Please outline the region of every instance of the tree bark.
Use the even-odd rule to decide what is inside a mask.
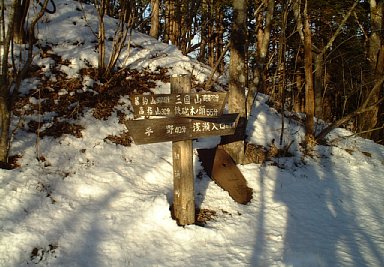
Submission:
[[[222,5],[223,4],[215,4],[217,5],[216,9],[216,13],[217,13],[215,22],[216,28],[216,38],[215,44],[216,42],[215,55],[215,68],[217,64],[219,64],[218,69],[219,73],[222,73],[224,70],[224,61],[220,60],[219,60],[223,53],[225,53],[224,44],[224,33],[225,29],[224,22],[224,11]]]
[[[297,55],[293,64],[297,67],[296,68],[294,72],[294,84],[295,86],[292,94],[293,96],[293,108],[295,112],[304,112],[303,87],[304,88],[303,78],[303,74],[301,70],[301,68],[303,65],[303,59],[301,49],[299,46],[297,53]]]
[[[212,0],[209,0],[208,7],[208,23],[207,27],[208,33],[208,65],[213,68],[215,64],[215,41],[214,36],[215,32],[214,23],[214,18],[213,5],[214,5]]]
[[[209,25],[208,18],[208,0],[202,0],[201,9],[201,27],[200,31],[201,35],[201,39],[199,48],[198,61],[202,62],[203,63],[207,63],[206,60],[206,54],[207,56],[206,49],[208,41],[207,34],[208,36],[208,23]]]
[[[371,27],[371,34],[369,38],[368,58],[370,65],[372,75],[372,79],[375,81],[379,80],[384,74],[384,42],[382,34],[384,27],[383,28],[384,2],[382,1],[370,0],[369,3],[370,3]],[[383,123],[379,119],[379,105],[371,110],[363,114],[359,118],[359,131],[366,131],[375,128],[377,124]],[[376,103],[382,93],[383,87],[379,90],[370,98],[371,103]],[[373,132],[370,131],[362,135],[362,136],[366,138],[373,138]],[[366,100],[369,94],[370,96],[370,90],[369,88],[363,91],[363,96]],[[381,137],[377,136],[375,137],[379,139]]]
[[[7,162],[8,160],[9,146],[9,137],[10,119],[11,115],[10,104],[9,106],[10,100],[9,93],[7,92],[9,89],[7,85],[8,84],[1,84],[0,101],[0,162]]]
[[[281,126],[280,141],[279,143],[281,147],[283,144],[285,121],[284,110],[285,112],[286,84],[287,79],[286,76],[286,34],[287,22],[289,9],[288,8],[288,4],[283,4],[282,16],[281,23],[281,30],[279,38],[278,51],[278,65],[277,69],[278,81],[279,81],[278,85],[279,97],[281,100]]]
[[[159,21],[160,5],[160,0],[152,0],[151,3],[152,12],[151,13],[151,28],[149,32],[149,35],[156,39],[159,38],[160,20]]]
[[[323,84],[324,76],[324,54],[322,53],[318,53],[314,55],[315,59],[314,60],[315,71],[314,76],[314,82],[315,104],[315,116],[319,119],[323,119],[323,102],[324,82]]]
[[[304,54],[305,76],[305,111],[306,115],[305,128],[305,139],[306,149],[309,151],[313,149],[314,143],[314,115],[315,107],[313,81],[312,51],[312,36],[310,28],[310,23],[308,14],[307,9],[307,0],[306,2],[304,12],[304,31],[303,29],[304,37]]]
[[[231,43],[229,73],[229,101],[228,105],[230,113],[239,113],[239,117],[238,126],[236,130],[235,135],[228,139],[224,138],[225,143],[224,148],[237,164],[244,162],[244,143],[246,120],[246,116],[245,107],[246,109],[245,87],[247,79],[246,74],[245,58],[246,46],[244,42],[246,39],[246,35],[247,1],[245,0],[237,1],[239,0],[233,0],[233,20],[231,38]]]
[[[129,1],[122,3],[120,7],[119,18],[119,23],[115,32],[113,40],[112,49],[105,71],[105,76],[109,78],[115,67],[119,57],[120,56],[126,42],[129,30],[131,29],[133,22],[132,7]]]
[[[105,29],[104,18],[106,10],[107,2],[106,0],[100,0],[100,2],[97,7],[99,24],[98,39],[98,50],[99,54],[98,61],[98,68],[100,79],[104,74],[106,64],[105,59]]]
[[[2,44],[2,53],[0,53],[1,61],[0,91],[0,162],[8,162],[9,146],[9,134],[11,113],[10,106],[10,101],[11,95],[10,95],[8,59],[11,40],[12,40],[14,33],[16,17],[16,11],[18,7],[18,3],[16,0],[12,5],[10,13],[7,27],[5,27],[5,21],[1,21],[3,30],[6,30],[1,37]],[[2,3],[2,7],[4,11],[4,9],[3,2]]]
[[[14,27],[14,34],[13,39],[15,43],[20,44],[24,44],[28,42],[28,38],[27,33],[28,33],[27,28],[25,24],[28,11],[30,3],[30,0],[17,0],[16,3],[15,17],[18,18],[15,20]]]
[[[264,74],[267,58],[271,32],[274,11],[275,5],[275,1],[270,0],[267,2],[266,11],[264,12],[258,12],[256,15],[257,24],[256,35],[257,39],[256,60],[256,66],[253,72],[253,80],[251,83],[248,94],[247,93],[246,108],[247,116],[249,115],[254,102],[254,98],[257,92],[262,92],[265,83]]]
[[[10,45],[14,35],[15,25],[14,27],[15,21],[19,19],[17,16],[17,1],[14,2],[11,8],[9,19],[9,23],[7,29],[7,33],[5,37],[2,41],[3,43],[1,57],[1,66],[0,89],[0,161],[7,163],[10,146],[10,136],[9,132],[11,119],[11,113],[12,101],[17,93],[22,79],[28,71],[32,61],[33,57],[34,30],[37,23],[42,17],[46,9],[49,0],[44,0],[40,10],[35,16],[29,26],[28,33],[28,43],[29,43],[27,60],[21,70],[17,71],[16,76],[15,88],[11,93],[11,83],[9,79],[8,64],[8,60]]]
[[[177,46],[176,29],[177,31],[176,20],[176,1],[178,0],[168,0],[168,12],[169,16],[168,31],[169,40],[170,40],[172,44]]]

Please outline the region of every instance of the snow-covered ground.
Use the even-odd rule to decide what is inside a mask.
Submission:
[[[303,128],[296,122],[286,118],[285,143],[293,142],[290,150],[294,157],[275,159],[262,164],[239,166],[254,194],[251,202],[246,205],[236,203],[203,172],[198,157],[194,159],[196,178],[196,207],[217,212],[204,227],[193,225],[180,227],[172,220],[169,208],[172,201],[173,182],[171,146],[170,142],[138,146],[133,144],[127,147],[104,141],[106,136],[124,131],[126,126],[119,124],[115,113],[106,120],[95,119],[89,109],[76,123],[84,127],[81,139],[68,134],[58,138],[46,137],[36,144],[36,135],[20,129],[15,133],[11,154],[22,154],[19,168],[12,170],[0,170],[0,266],[218,266],[384,266],[384,147],[359,137],[346,137],[352,133],[338,128],[328,136],[330,146],[317,146],[313,156],[304,156],[299,145],[303,138]],[[91,7],[86,6],[87,22],[81,18],[80,3],[67,0],[57,1],[57,13],[46,17],[39,27],[39,37],[43,42],[54,43],[53,52],[72,62],[61,69],[69,75],[78,75],[78,71],[89,63],[96,64],[97,56],[88,23],[96,30],[97,20]],[[137,47],[123,53],[120,64],[126,64],[133,68],[148,68],[155,71],[158,66],[171,67],[169,73],[193,73],[202,82],[209,74],[209,69],[184,56],[172,46],[168,46],[135,31],[131,42]],[[279,140],[281,126],[280,116],[266,105],[267,97],[259,94],[248,127],[249,141],[259,145],[269,145],[273,139]],[[218,138],[193,141],[195,148],[213,146]],[[45,65],[49,77],[49,59],[37,56],[33,61],[39,65]],[[169,92],[169,84],[158,82],[155,93]],[[24,83],[23,93],[37,85],[32,79]],[[44,157],[44,161],[36,161],[37,152]],[[106,20],[112,26],[114,20]],[[19,119],[15,118],[14,127]]]

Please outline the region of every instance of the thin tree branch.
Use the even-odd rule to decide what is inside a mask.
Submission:
[[[221,54],[215,65],[213,70],[212,71],[210,76],[205,86],[206,91],[207,90],[212,87],[213,83],[213,79],[214,75],[218,68],[224,56],[230,47],[230,42],[228,42]]]
[[[377,91],[381,89],[384,82],[384,77],[381,77],[375,84],[368,96],[364,102],[359,108],[345,116],[336,121],[325,128],[316,136],[316,141],[320,141],[324,139],[331,131],[348,121],[354,117],[361,114],[369,111],[373,109],[379,104],[384,101],[384,97],[383,97],[371,105],[368,106],[369,102],[371,98],[376,92]]]
[[[343,28],[345,24],[349,18],[352,14],[354,10],[359,2],[360,1],[355,1],[354,3],[339,25],[338,29],[336,31],[330,39],[327,44],[322,50],[320,56],[323,56],[327,50],[331,47],[337,36],[339,35]]]
[[[16,78],[15,87],[14,91],[12,95],[12,101],[14,101],[14,97],[16,96],[21,84],[22,79],[24,78],[30,67],[32,63],[33,57],[34,30],[37,23],[43,16],[47,7],[49,0],[45,0],[43,4],[41,6],[41,10],[36,15],[33,19],[29,27],[29,38],[28,42],[29,50],[28,48],[27,58],[26,62],[23,67],[18,74]]]

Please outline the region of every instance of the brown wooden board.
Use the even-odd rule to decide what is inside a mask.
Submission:
[[[143,144],[170,141],[175,141],[188,140],[201,137],[230,135],[234,133],[236,125],[238,114],[225,114],[221,116],[213,118],[186,118],[182,117],[153,119],[133,120],[124,121],[127,127],[131,136],[136,144]]]
[[[247,186],[247,182],[235,163],[228,153],[220,146],[216,149],[198,149],[198,154],[203,166],[207,173],[220,187],[227,191],[232,198],[237,202],[241,204],[246,204],[252,199],[253,195],[253,190]]]
[[[222,115],[227,98],[227,93],[223,92],[207,92],[203,93],[190,93],[168,94],[137,95],[131,95],[130,98],[135,116],[156,116],[179,117],[216,117]]]

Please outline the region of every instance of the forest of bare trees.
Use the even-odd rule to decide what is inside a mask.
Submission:
[[[321,142],[329,132],[336,127],[343,126],[364,137],[372,139],[379,143],[384,143],[383,79],[384,69],[384,0],[361,0],[325,1],[293,0],[283,1],[261,0],[248,1],[244,0],[201,0],[197,1],[175,0],[142,0],[138,1],[98,0],[81,0],[85,4],[92,4],[96,6],[99,14],[99,70],[106,75],[113,71],[116,58],[112,58],[106,61],[103,50],[103,16],[107,15],[120,19],[120,33],[116,40],[117,55],[131,29],[138,30],[164,42],[170,43],[178,47],[184,55],[189,55],[212,67],[215,74],[228,74],[230,95],[229,104],[232,111],[240,113],[245,123],[256,94],[261,93],[268,94],[271,98],[270,103],[280,112],[290,111],[306,113],[306,145],[309,149],[317,142]],[[4,14],[4,1],[2,2],[1,35],[2,52],[1,69],[0,114],[1,124],[0,161],[6,161],[7,134],[11,109],[10,94],[11,82],[7,61],[11,42],[34,44],[33,24],[27,25],[25,18],[30,4],[30,0],[13,0],[14,15],[5,25]],[[54,2],[40,0],[41,11],[49,10]],[[329,123],[328,127],[320,131],[314,117]],[[210,89],[214,81],[208,81],[205,89]]]

